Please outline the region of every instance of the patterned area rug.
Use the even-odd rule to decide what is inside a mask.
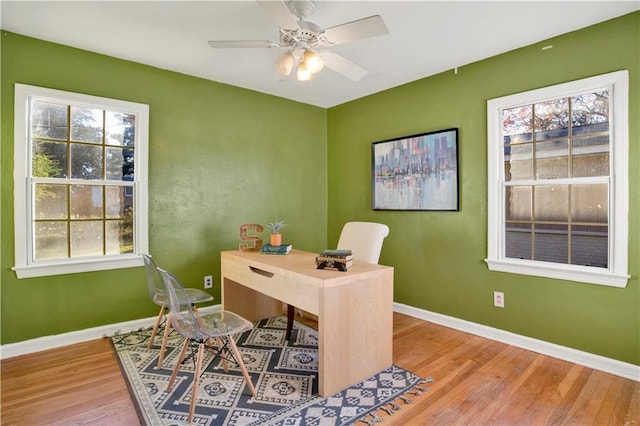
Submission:
[[[347,425],[360,421],[370,424],[381,420],[376,413],[380,409],[390,414],[405,403],[410,402],[408,395],[420,395],[431,378],[424,379],[396,366],[392,366],[370,378],[327,398],[317,395],[317,331],[303,324],[295,322],[291,340],[285,340],[286,317],[280,316],[256,322],[254,329],[234,337],[257,392],[257,397],[252,397],[237,365],[230,360],[228,373],[224,372],[220,358],[207,351],[197,396],[195,416],[192,425],[301,425]],[[162,336],[157,337],[152,348],[146,349],[152,331],[142,330],[128,334],[112,336],[112,342],[138,411],[142,423],[149,425],[186,425],[191,395],[195,355],[188,355],[171,390],[167,393],[166,388],[181,347],[183,340],[176,332],[171,334],[165,355],[164,368],[156,368]]]

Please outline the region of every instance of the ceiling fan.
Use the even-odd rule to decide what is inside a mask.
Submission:
[[[215,40],[207,42],[212,48],[280,48],[286,50],[275,63],[276,69],[281,75],[290,75],[295,70],[298,81],[311,80],[315,74],[325,66],[354,81],[358,81],[368,74],[367,70],[333,51],[324,49],[340,44],[377,36],[388,34],[388,30],[381,16],[376,15],[324,29],[313,23],[304,20],[315,12],[317,6],[313,0],[256,0],[263,8],[279,25],[279,41],[263,40]]]

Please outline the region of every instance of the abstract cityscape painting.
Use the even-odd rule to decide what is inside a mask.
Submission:
[[[458,211],[458,128],[441,130],[372,143],[372,201],[374,210],[425,210]]]

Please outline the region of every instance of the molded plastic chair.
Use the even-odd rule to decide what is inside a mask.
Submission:
[[[217,353],[223,360],[224,371],[228,372],[227,358],[231,348],[232,356],[242,373],[253,397],[257,396],[256,392],[234,340],[232,335],[244,332],[253,328],[253,324],[235,313],[222,310],[222,306],[217,306],[214,312],[203,315],[193,309],[187,293],[175,276],[168,272],[158,268],[160,274],[165,285],[165,290],[169,297],[170,319],[172,325],[177,332],[186,339],[167,387],[167,393],[171,390],[179,369],[185,357],[186,352],[191,343],[198,343],[198,349],[194,374],[191,401],[188,422],[191,423],[195,410],[195,404],[201,371],[205,345],[213,349],[210,344],[211,339],[216,341],[218,346]]]
[[[148,290],[151,300],[157,305],[161,307],[155,324],[152,333],[148,346],[149,350],[152,346],[156,335],[161,325],[166,312],[168,312],[168,297],[166,296],[164,283],[158,272],[157,267],[149,255],[142,254],[145,266],[147,276]],[[202,290],[192,288],[188,288],[184,290],[192,304],[208,302],[214,300],[213,296]],[[170,322],[167,318],[158,361],[158,368],[162,368],[165,350],[170,328]]]
[[[384,239],[389,235],[389,228],[387,225],[373,222],[363,222],[355,221],[353,222],[347,222],[342,229],[337,245],[337,249],[350,249],[352,252],[353,259],[358,261],[377,264],[379,259]],[[287,331],[286,338],[289,339],[293,325],[294,311],[294,307],[288,304],[287,315]]]

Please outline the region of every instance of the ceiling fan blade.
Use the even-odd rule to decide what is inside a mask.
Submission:
[[[290,29],[299,29],[298,21],[294,15],[292,15],[284,0],[279,0],[275,1],[271,0],[258,0],[258,2],[262,7],[274,20],[281,28]]]
[[[369,17],[343,24],[329,28],[324,31],[324,38],[328,45],[334,45],[388,34],[388,30],[380,14]]]
[[[207,43],[213,48],[269,48],[280,47],[279,43],[273,41],[249,40],[214,40]]]
[[[320,55],[324,62],[325,66],[339,73],[353,81],[358,81],[368,75],[368,71],[362,67],[350,61],[342,56],[330,51],[324,51],[320,53]]]

